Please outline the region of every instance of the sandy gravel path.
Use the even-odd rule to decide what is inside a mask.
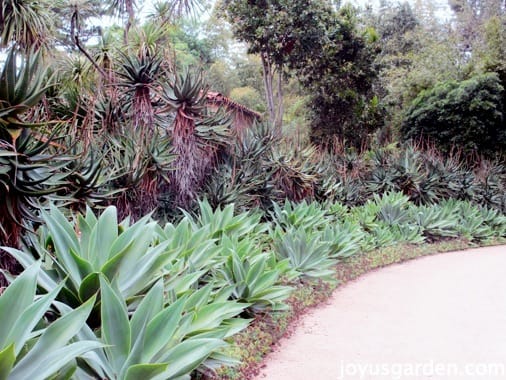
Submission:
[[[292,336],[281,341],[279,347],[269,356],[256,380],[383,379],[430,379],[434,380],[463,379],[473,380],[506,379],[506,245],[436,255],[381,269],[368,274],[337,290],[327,304],[303,317]]]

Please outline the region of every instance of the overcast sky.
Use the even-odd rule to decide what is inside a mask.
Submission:
[[[436,13],[442,22],[443,21],[450,20],[452,16],[452,13],[448,4],[448,0],[398,0],[398,2],[402,2],[406,1],[414,5],[418,2],[428,2],[433,4],[436,9]],[[344,0],[343,3],[349,2],[354,5],[364,6],[367,5],[371,5],[376,8],[378,8],[381,0]],[[151,11],[154,0],[139,0],[138,3],[143,5],[141,10],[143,14],[147,14]],[[209,1],[209,4],[211,4],[215,1]],[[395,0],[391,1],[395,4]]]
[[[436,13],[439,18],[443,21],[451,19],[452,13],[448,4],[448,0],[429,0],[428,2],[432,3],[436,9]],[[381,0],[346,0],[343,2],[348,2],[354,5],[360,5],[364,6],[367,5],[371,5],[376,8],[378,8]],[[399,2],[407,1],[409,3],[413,4],[413,5],[417,3],[417,0],[399,0]]]

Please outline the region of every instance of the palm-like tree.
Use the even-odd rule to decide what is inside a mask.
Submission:
[[[131,28],[135,22],[135,10],[136,4],[135,0],[109,0],[105,2],[108,6],[108,11],[112,14],[116,15],[121,16],[126,13],[127,19],[125,26],[124,33],[124,42],[126,46],[128,39],[128,34]]]
[[[164,86],[163,98],[176,113],[175,118],[170,130],[174,152],[176,156],[173,169],[170,174],[171,182],[175,196],[175,201],[178,206],[188,207],[195,200],[198,191],[202,186],[206,177],[214,166],[218,146],[229,144],[230,130],[230,119],[222,114],[209,115],[207,111],[207,95],[208,89],[201,72],[193,73],[188,70],[185,74],[176,76],[173,82]]]
[[[176,20],[186,15],[190,15],[202,10],[203,9],[204,1],[202,0],[174,0],[170,1],[158,1],[153,4],[153,10],[149,17],[157,21],[162,25],[172,23]]]
[[[18,55],[12,49],[0,74],[0,245],[17,246],[24,227],[37,219],[37,209],[51,195],[61,190],[66,176],[64,169],[71,160],[61,156],[56,160],[50,152],[53,148],[51,138],[44,137],[39,133],[31,132],[47,124],[30,122],[26,115],[29,110],[38,104],[47,88],[45,84],[46,70],[42,67],[40,53],[24,58],[18,68],[17,61]],[[0,258],[0,267],[12,270],[14,263],[2,254]],[[3,281],[0,277],[0,287]]]
[[[0,4],[0,47],[6,47],[14,43],[17,47],[27,51],[43,47],[47,47],[50,42],[54,27],[53,19],[48,11],[51,7],[43,0],[2,0]]]

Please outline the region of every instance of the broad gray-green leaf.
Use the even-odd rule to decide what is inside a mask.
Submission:
[[[11,343],[6,341],[15,323],[21,314],[32,304],[35,293],[37,282],[37,276],[40,269],[40,263],[38,262],[27,269],[11,283],[0,297],[0,319],[2,326],[0,330],[0,349]]]
[[[166,363],[159,363],[154,364],[140,364],[131,366],[128,370],[124,379],[127,380],[138,380],[142,379],[145,380],[149,380],[165,372],[167,368],[168,364]]]
[[[70,339],[78,333],[85,323],[94,305],[95,299],[94,297],[78,308],[62,316],[46,328],[35,344],[25,356],[16,365],[12,373],[17,379],[32,379],[34,375],[34,368],[39,367],[44,367],[48,365],[48,356],[56,351],[61,352],[59,356],[67,357],[65,353],[66,346]],[[68,362],[56,361],[57,364],[63,366]],[[94,347],[98,347],[95,343]]]
[[[165,354],[162,359],[164,361],[168,361],[169,365],[167,371],[163,374],[165,379],[170,379],[190,373],[194,369],[198,367],[213,351],[225,345],[224,341],[217,339],[190,339],[179,344]]]
[[[16,356],[19,355],[25,344],[32,334],[33,330],[47,311],[63,286],[61,283],[60,285],[47,294],[41,297],[33,303],[19,315],[7,338],[7,342],[13,342],[15,346],[15,352]]]
[[[152,360],[153,356],[157,354],[168,344],[169,344],[175,332],[179,326],[186,298],[182,298],[163,310],[154,317],[147,326],[145,338],[145,348],[143,354],[143,361],[148,362]]]
[[[106,209],[98,219],[98,221],[92,229],[88,250],[88,255],[93,266],[96,269],[101,268],[109,258],[111,248],[118,235],[118,230],[117,211],[115,207],[111,206]]]
[[[118,297],[116,293],[105,278],[100,277],[102,301],[101,306],[102,332],[102,338],[109,347],[105,348],[108,353],[109,358],[115,370],[119,372],[127,358],[130,352],[131,346],[131,330],[126,307],[124,301]]]

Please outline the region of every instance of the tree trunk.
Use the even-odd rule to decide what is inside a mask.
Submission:
[[[134,5],[132,0],[126,0],[125,2],[125,6],[128,17],[124,32],[124,43],[126,47],[128,44],[128,34],[135,20],[135,18]]]
[[[264,87],[265,91],[268,112],[269,114],[269,121],[272,126],[274,126],[276,121],[276,112],[274,102],[274,97],[272,84],[273,82],[273,74],[272,65],[268,56],[264,51],[261,55],[263,72]]]
[[[281,135],[282,131],[283,117],[284,112],[283,93],[283,73],[282,68],[278,68],[278,75],[277,102],[277,106],[274,125],[275,130],[277,134]]]
[[[7,206],[7,199],[4,197],[0,197],[0,245],[15,248],[19,248],[19,242],[22,231],[22,227],[15,222],[10,216]],[[0,249],[0,270],[4,270],[14,275],[19,274],[22,270],[22,268],[18,262],[10,255]],[[8,287],[8,282],[1,272],[0,275],[0,295],[1,293],[1,288]],[[15,209],[12,211],[17,214]]]

